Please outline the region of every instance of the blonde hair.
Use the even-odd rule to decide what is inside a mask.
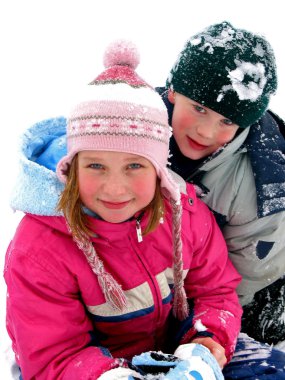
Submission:
[[[76,153],[71,163],[69,168],[65,187],[61,195],[57,206],[57,210],[63,213],[68,223],[72,233],[76,238],[81,240],[86,238],[86,235],[92,235],[93,233],[88,225],[88,219],[86,214],[83,209],[83,205],[80,199],[78,177],[78,156]],[[147,226],[143,231],[143,236],[155,230],[159,224],[164,214],[165,209],[163,196],[161,192],[160,179],[157,177],[156,187],[154,196],[151,202],[142,210],[149,215]]]

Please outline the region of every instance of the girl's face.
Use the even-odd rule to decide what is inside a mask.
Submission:
[[[151,162],[141,156],[128,153],[104,151],[83,151],[78,153],[78,169],[79,191],[81,200],[85,206],[106,221],[113,223],[119,223],[129,219],[151,202],[155,193],[157,174]]]
[[[230,120],[210,109],[180,94],[169,91],[169,99],[174,105],[172,121],[173,134],[176,141],[182,154],[187,157],[193,160],[197,160],[208,156],[226,143],[230,142],[234,137],[239,127]]]

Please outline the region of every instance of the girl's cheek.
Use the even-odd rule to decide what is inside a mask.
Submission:
[[[145,191],[147,188],[147,178],[144,180],[138,180],[134,181],[133,185],[132,186],[134,191],[137,193],[145,192]]]
[[[86,178],[79,177],[79,185],[80,189],[84,189],[87,188],[90,181],[86,180]]]
[[[156,173],[155,176],[151,175],[152,176],[145,176],[144,178],[134,181],[133,186],[133,191],[138,194],[145,194],[154,193],[156,185]]]
[[[83,177],[79,177],[79,190],[80,192],[89,193],[94,192],[95,186],[95,182],[93,178],[93,180],[88,177],[87,177],[81,176]]]

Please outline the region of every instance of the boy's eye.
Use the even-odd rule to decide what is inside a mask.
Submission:
[[[205,113],[206,111],[203,107],[198,105],[194,105],[195,110],[200,113]]]
[[[223,124],[230,126],[234,124],[230,119],[224,119],[222,120]]]

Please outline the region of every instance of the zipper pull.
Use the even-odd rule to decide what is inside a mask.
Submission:
[[[138,218],[136,221],[136,226],[137,238],[139,243],[143,241],[142,233],[141,228],[140,221]]]

